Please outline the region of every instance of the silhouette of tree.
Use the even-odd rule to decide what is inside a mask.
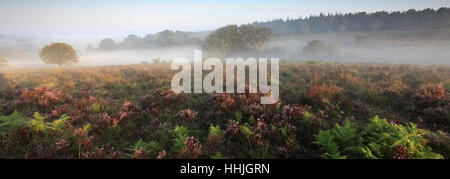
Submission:
[[[56,64],[60,66],[62,65],[69,64],[77,63],[79,58],[77,55],[75,50],[69,45],[65,43],[52,43],[52,44],[45,47],[39,52],[39,55],[43,62],[49,64]]]
[[[304,18],[292,19],[277,19],[265,22],[256,22],[252,25],[259,27],[267,27],[271,29],[274,35],[288,35],[314,33],[343,32],[379,31],[390,30],[412,30],[419,29],[442,28],[448,27],[450,24],[450,8],[444,7],[437,10],[431,9],[430,8],[417,11],[413,9],[402,12],[397,11],[391,12],[381,11],[373,13],[368,13],[364,12],[341,14],[321,14],[317,16],[312,16]]]
[[[324,57],[327,52],[327,47],[325,43],[319,40],[313,40],[315,41],[308,42],[308,43],[303,49],[303,53],[311,57]]]
[[[102,40],[99,45],[100,50],[105,50],[105,51],[109,50],[113,50],[117,48],[117,46],[114,41],[110,38],[106,38]]]

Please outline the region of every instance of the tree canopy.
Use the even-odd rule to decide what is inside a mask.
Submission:
[[[255,27],[252,25],[242,25],[239,27],[236,25],[229,25],[218,29],[207,36],[204,43],[204,48],[210,53],[223,56],[230,53],[240,51],[251,49],[255,50],[271,39],[272,32],[269,28],[259,27]]]
[[[321,14],[317,16],[312,16],[304,18],[292,19],[280,19],[264,22],[254,22],[253,25],[259,27],[267,27],[271,29],[275,35],[289,35],[313,33],[344,32],[378,31],[391,30],[406,30],[425,29],[442,28],[450,26],[450,8],[443,7],[437,10],[431,9],[430,8],[418,11],[413,9],[402,12],[397,11],[393,12],[379,11],[381,12],[369,13],[364,12],[341,14]]]
[[[138,36],[133,34],[128,35],[122,42],[115,43],[111,38],[106,38],[101,41],[99,45],[99,49],[105,51],[109,50],[122,49],[134,49],[156,47],[164,47],[184,45],[200,45],[202,41],[200,37],[202,33],[187,32],[181,31],[177,31],[165,30],[155,34],[148,34],[143,37]]]
[[[263,44],[270,40],[272,33],[272,31],[268,28],[264,28],[256,27],[252,25],[241,25],[239,28],[239,32],[241,33],[241,37],[243,42],[246,47],[255,49],[259,47]]]
[[[69,64],[77,63],[79,58],[74,49],[69,45],[65,43],[61,43],[57,42],[59,43],[53,43],[50,45],[46,46],[39,52],[39,56],[42,60],[44,63],[51,64],[56,64],[60,66],[62,65]]]
[[[135,48],[139,46],[139,40],[140,40],[138,36],[133,34],[131,34],[129,35],[125,38],[121,44],[122,48]]]
[[[102,40],[99,45],[100,50],[112,50],[116,49],[117,46],[114,41],[110,38],[106,38]]]

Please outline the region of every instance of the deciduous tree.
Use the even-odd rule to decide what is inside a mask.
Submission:
[[[42,60],[44,63],[51,64],[56,64],[60,66],[62,65],[69,64],[77,63],[79,58],[74,49],[69,45],[65,43],[52,43],[52,44],[45,47],[39,52],[39,56]]]

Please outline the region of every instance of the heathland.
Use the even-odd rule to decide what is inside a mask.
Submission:
[[[208,32],[187,32],[166,30],[158,33],[141,36],[131,34],[119,40],[103,36],[90,45],[67,40],[20,37],[12,35],[0,35],[0,158],[141,158],[157,159],[186,158],[227,159],[246,158],[266,159],[317,158],[387,158],[392,159],[449,158],[450,146],[449,130],[450,118],[450,8],[441,8],[416,11],[337,14],[322,14],[305,18],[280,20],[239,25],[230,25]],[[194,94],[174,93],[171,89],[171,80],[178,71],[170,69],[171,61],[177,57],[192,57],[193,49],[204,49],[205,57],[249,57],[280,58],[279,79],[279,101],[273,104],[261,104],[260,98],[271,94],[255,93]]]
[[[87,67],[68,67],[37,69],[3,70],[2,81],[5,86],[0,95],[1,112],[0,123],[1,130],[0,147],[0,158],[449,158],[449,131],[450,113],[450,68],[446,66],[385,65],[373,64],[346,64],[319,62],[281,62],[280,67],[280,102],[266,106],[259,103],[260,94],[176,94],[170,91],[170,81],[175,71],[170,71],[168,62],[119,66]]]

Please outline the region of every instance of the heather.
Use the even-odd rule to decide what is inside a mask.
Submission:
[[[250,158],[263,159],[343,158],[378,158],[401,159],[426,158],[448,158],[450,149],[448,132],[450,120],[450,68],[446,66],[433,66],[308,62],[280,62],[280,102],[263,106],[259,101],[262,94],[176,94],[170,90],[170,82],[176,71],[171,71],[169,63],[161,62],[131,65],[91,67],[68,67],[33,69],[5,69],[0,72],[0,81],[3,85],[0,92],[0,158],[120,158],[153,159],[189,158],[224,159]]]

